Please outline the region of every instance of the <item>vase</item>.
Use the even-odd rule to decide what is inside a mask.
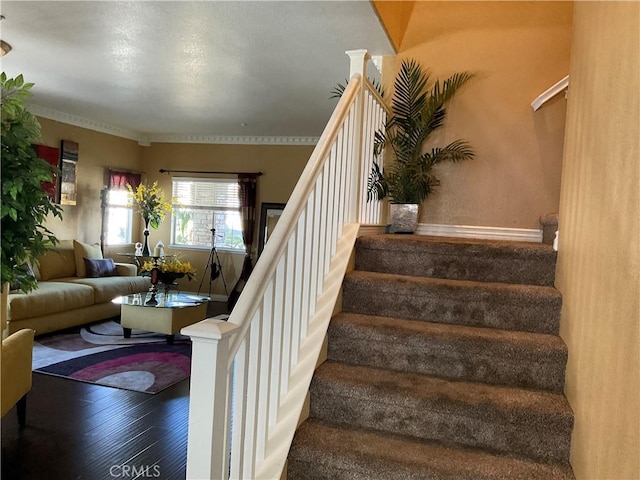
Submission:
[[[144,245],[142,251],[142,255],[145,256],[150,256],[149,241],[148,239],[149,235],[149,220],[148,218],[144,218],[145,223],[145,227],[143,232],[144,236]]]
[[[418,215],[418,204],[390,203],[389,207],[390,225],[389,233],[397,233],[410,234],[414,233],[417,227]]]
[[[168,272],[159,272],[158,277],[158,283],[164,284],[164,291],[165,295],[169,293],[169,291],[173,286],[176,280],[184,277],[184,273]]]

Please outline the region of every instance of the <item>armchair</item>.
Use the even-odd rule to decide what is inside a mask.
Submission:
[[[22,427],[26,422],[26,395],[32,385],[32,355],[34,336],[34,330],[28,329],[22,329],[2,340],[0,350],[0,376],[1,418],[17,403],[18,424]],[[6,312],[2,313],[2,327],[1,331],[5,331],[6,317]]]

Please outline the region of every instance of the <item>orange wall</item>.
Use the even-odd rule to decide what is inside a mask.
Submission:
[[[373,0],[372,3],[377,14],[380,19],[383,26],[396,51],[400,49],[405,32],[414,7],[415,1],[389,1]]]
[[[430,1],[415,3],[395,62],[383,75],[388,90],[402,59],[415,58],[441,80],[457,71],[474,71],[478,76],[453,99],[446,124],[436,139],[438,145],[463,137],[473,145],[477,156],[470,162],[443,165],[438,168],[441,188],[422,205],[420,223],[488,226],[539,229],[538,219],[542,215],[558,211],[566,102],[561,94],[535,113],[529,105],[537,96],[568,73],[573,3],[568,2],[487,2]]]
[[[576,2],[575,7],[570,89],[560,210],[558,266],[556,283],[563,296],[561,335],[567,344],[569,353],[565,393],[575,414],[575,422],[571,450],[571,462],[577,479],[640,479],[640,2]]]

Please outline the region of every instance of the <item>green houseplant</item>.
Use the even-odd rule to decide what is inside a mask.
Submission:
[[[0,76],[2,86],[1,129],[1,182],[2,186],[0,216],[1,220],[1,278],[3,293],[7,283],[14,284],[26,293],[37,287],[36,279],[30,274],[27,262],[44,253],[56,243],[57,239],[43,224],[48,215],[61,216],[61,208],[51,202],[40,183],[52,181],[55,168],[37,156],[32,144],[40,140],[40,126],[35,116],[26,109],[24,104],[31,94],[32,83],[25,83],[22,75],[9,80],[4,72]]]
[[[434,169],[437,165],[446,162],[456,162],[473,158],[474,153],[470,145],[464,140],[456,140],[443,147],[426,148],[430,136],[443,125],[446,115],[446,104],[461,87],[473,78],[473,74],[468,72],[456,73],[441,83],[438,79],[432,83],[429,74],[414,60],[404,60],[394,83],[394,92],[391,105],[391,113],[387,120],[384,130],[376,132],[374,140],[374,161],[368,184],[368,200],[389,198],[391,205],[391,217],[392,231],[405,232],[406,219],[401,221],[394,227],[393,206],[397,204],[409,204],[414,206],[410,210],[415,217],[414,228],[417,221],[417,206],[425,200],[440,183]],[[384,169],[380,168],[380,159],[383,151],[389,152],[389,163]]]

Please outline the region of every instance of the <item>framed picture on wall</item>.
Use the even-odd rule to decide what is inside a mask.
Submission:
[[[54,167],[59,168],[59,156],[60,158],[59,148],[42,145],[33,145],[36,155]],[[58,173],[55,173],[51,182],[43,182],[40,184],[49,197],[51,202],[59,204],[60,202],[60,186]]]
[[[264,202],[261,204],[260,225],[258,235],[258,255],[259,257],[268,239],[273,232],[273,230],[278,222],[286,204],[282,203],[268,203]]]
[[[63,205],[76,205],[77,201],[77,182],[76,177],[77,173],[78,151],[78,144],[67,140],[62,140],[61,144],[60,155],[61,183],[60,181],[60,203]]]

